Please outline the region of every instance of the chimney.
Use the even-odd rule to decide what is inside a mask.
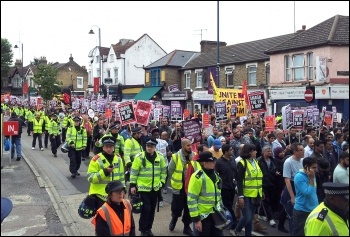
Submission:
[[[86,70],[86,66],[82,66],[83,69]]]
[[[15,67],[22,67],[22,61],[20,59],[16,59],[15,63]]]
[[[41,56],[43,57],[40,57],[39,62],[39,64],[47,65],[47,61],[45,56]]]
[[[302,29],[297,31],[296,33],[300,33],[305,31],[306,29],[306,25],[302,25]]]
[[[69,61],[69,62],[73,62],[73,61],[74,57],[73,59],[72,54],[70,54]]]
[[[211,41],[203,40],[200,42],[201,48],[201,53],[205,53],[217,47],[217,41]],[[228,44],[225,42],[220,41],[219,43],[219,47],[225,46]]]

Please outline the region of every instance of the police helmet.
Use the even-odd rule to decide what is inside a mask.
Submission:
[[[219,211],[215,210],[215,211],[213,214],[214,223],[215,227],[221,230],[225,230],[230,229],[233,223],[233,218],[230,212],[224,207]]]
[[[143,203],[140,196],[138,195],[133,195],[131,198],[132,212],[136,214],[138,214],[142,212],[143,207]]]
[[[96,212],[96,197],[94,196],[88,195],[82,202],[80,205],[78,209],[78,213],[81,218],[85,219],[89,219],[94,216],[95,216]]]

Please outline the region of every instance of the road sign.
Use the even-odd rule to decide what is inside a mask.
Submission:
[[[313,100],[314,95],[311,89],[307,89],[304,93],[304,97],[305,101],[310,102]]]
[[[5,136],[9,136],[18,135],[19,131],[19,125],[18,121],[7,121],[5,122],[4,123],[4,134]]]

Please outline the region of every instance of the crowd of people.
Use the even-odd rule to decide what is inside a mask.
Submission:
[[[97,213],[93,220],[97,235],[118,234],[135,235],[135,226],[132,215],[133,206],[126,199],[127,192],[131,201],[133,196],[140,196],[143,205],[140,211],[139,230],[142,236],[153,236],[152,229],[156,209],[164,204],[162,195],[167,193],[170,185],[172,192],[171,212],[168,229],[172,232],[182,216],[183,234],[192,236],[222,235],[226,227],[233,236],[241,236],[243,227],[247,236],[251,235],[253,231],[263,232],[268,229],[260,224],[261,220],[267,221],[270,226],[290,235],[348,235],[349,202],[349,137],[348,122],[326,127],[317,128],[310,126],[301,131],[291,127],[286,131],[279,125],[272,131],[266,131],[264,119],[249,116],[241,123],[239,118],[217,121],[215,115],[211,115],[212,134],[202,133],[202,139],[194,151],[192,141],[186,138],[181,123],[164,118],[159,121],[152,121],[146,126],[133,123],[124,126],[113,118],[109,119],[102,115],[91,117],[76,110],[35,110],[2,104],[2,110],[5,120],[16,120],[21,124],[18,136],[12,136],[11,157],[21,161],[21,139],[22,127],[27,127],[27,135],[33,137],[32,150],[36,150],[36,139],[42,151],[50,146],[53,157],[57,157],[58,148],[64,145],[68,147],[69,169],[72,179],[80,176],[79,170],[82,160],[90,159],[87,175],[90,184],[89,195],[94,197]],[[229,212],[230,227],[218,225],[215,214],[223,210]],[[121,222],[126,223],[127,228],[118,226]],[[284,225],[288,219],[288,228]],[[199,113],[194,117],[201,118]]]

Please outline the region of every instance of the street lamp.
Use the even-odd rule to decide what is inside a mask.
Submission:
[[[24,63],[23,60],[23,43],[19,41],[15,42],[18,43],[22,44],[21,45],[21,60],[22,64],[21,73],[22,81],[23,83],[27,83],[27,81],[26,82],[23,74]],[[29,100],[28,85],[28,84],[24,85],[22,85],[24,91],[25,89],[26,91],[27,95],[28,93],[28,98]],[[14,48],[17,48],[15,49],[20,48],[17,45],[17,44],[15,44]]]
[[[100,49],[101,51],[101,30],[97,25],[93,25],[90,30],[88,34],[95,34],[93,30],[92,29],[93,27],[97,27],[98,28],[99,44],[100,61],[99,65],[100,69],[100,74],[99,87],[102,83],[100,82],[104,81],[102,79],[103,74],[102,67],[102,57]]]

